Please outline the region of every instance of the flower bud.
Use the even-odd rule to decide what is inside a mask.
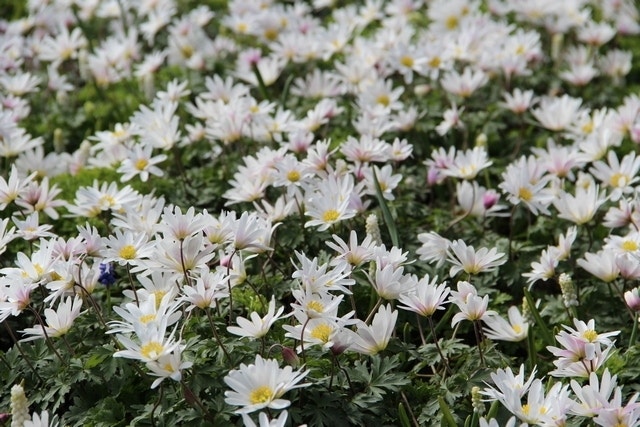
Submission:
[[[300,360],[294,350],[288,347],[287,347],[282,346],[282,355],[285,362],[286,363],[294,368],[297,368],[300,364]]]

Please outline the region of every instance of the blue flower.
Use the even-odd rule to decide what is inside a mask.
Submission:
[[[115,283],[117,277],[113,263],[101,263],[99,267],[100,271],[100,275],[98,279],[98,282],[106,286],[109,286]]]

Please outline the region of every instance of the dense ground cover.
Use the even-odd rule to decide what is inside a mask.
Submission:
[[[3,421],[12,425],[253,425],[640,426],[640,348],[636,343],[640,305],[640,200],[638,195],[640,126],[639,11],[632,0],[466,0],[324,1],[33,0],[4,2],[0,24],[0,369]]]

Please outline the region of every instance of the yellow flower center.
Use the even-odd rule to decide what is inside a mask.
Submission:
[[[155,320],[156,316],[155,314],[148,314],[140,317],[139,320],[141,323],[146,324],[154,320]]]
[[[141,346],[140,353],[144,358],[154,360],[158,358],[161,353],[163,349],[162,343],[155,341],[151,341]]]
[[[249,396],[249,400],[251,404],[261,404],[267,402],[272,399],[273,391],[270,387],[266,386],[259,386],[250,392]]]
[[[310,301],[307,305],[307,309],[312,310],[316,312],[320,313],[324,311],[324,307],[323,304],[318,301]]]
[[[598,335],[596,331],[590,329],[590,330],[585,331],[582,335],[584,338],[590,342],[594,342],[597,339]]]
[[[428,63],[428,65],[432,68],[439,68],[442,62],[440,57],[435,57],[431,59],[430,59]]]
[[[629,240],[625,240],[622,244],[621,246],[623,250],[630,252],[634,252],[634,251],[638,250],[638,245],[635,241]]]
[[[296,182],[299,181],[300,177],[300,173],[298,171],[294,170],[287,172],[287,179],[292,182]]]
[[[188,45],[185,45],[181,47],[180,50],[184,58],[188,59],[189,58],[193,55],[194,51],[194,49],[192,46]]]
[[[523,414],[528,415],[530,410],[530,408],[528,404],[524,404],[523,406],[522,404],[522,410]]]
[[[163,298],[166,294],[168,292],[161,290],[151,292],[154,294],[155,298],[155,304],[157,310],[159,308]]]
[[[521,334],[523,330],[521,326],[522,325],[515,324],[517,325],[512,325],[512,327],[513,331],[517,334]]]
[[[385,94],[380,94],[376,99],[376,103],[380,104],[386,107],[387,106],[390,104],[390,100],[389,96]]]
[[[521,187],[519,190],[518,195],[519,198],[525,201],[529,201],[532,199],[533,195],[533,193],[529,189],[525,187]]]
[[[135,258],[136,256],[136,248],[132,245],[125,245],[120,249],[119,254],[120,257],[126,260],[130,260]]]
[[[323,213],[322,219],[326,222],[334,222],[338,219],[340,215],[338,211],[334,209],[329,209]]]
[[[99,200],[99,201],[101,205],[110,207],[116,204],[116,202],[114,198],[110,195],[106,194],[102,196],[101,196]]]
[[[248,29],[248,27],[247,23],[243,22],[239,22],[241,23],[237,23],[236,27],[236,31],[239,33],[246,33]]]
[[[457,28],[459,23],[458,17],[456,16],[449,16],[445,21],[445,25],[447,29],[452,30]]]
[[[328,324],[324,323],[317,326],[311,331],[310,335],[314,338],[324,343],[328,342],[329,341],[329,337],[332,331],[332,329]]]
[[[144,159],[140,159],[135,162],[135,168],[140,171],[144,170],[148,165],[149,164],[148,160]]]
[[[409,68],[413,67],[414,63],[414,59],[411,56],[405,55],[400,58],[400,63],[404,66],[408,68]]]
[[[266,39],[272,41],[276,39],[278,35],[278,30],[274,28],[269,28],[265,30],[263,34]]]
[[[622,187],[626,186],[629,180],[628,176],[619,172],[616,172],[611,176],[610,181],[610,185],[613,187]]]
[[[586,134],[591,134],[594,128],[594,123],[591,121],[590,121],[581,126],[581,130]]]

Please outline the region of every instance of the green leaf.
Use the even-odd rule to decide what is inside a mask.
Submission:
[[[450,427],[457,427],[457,424],[450,410],[450,409],[444,400],[441,396],[438,396],[438,401],[442,414],[443,418],[441,419]]]
[[[392,243],[394,247],[400,247],[398,235],[396,225],[386,202],[383,196],[381,187],[376,174],[375,169],[373,172],[373,176],[376,189],[376,197],[380,206],[382,212],[383,218],[389,232]]]
[[[553,345],[555,342],[554,336],[548,328],[542,319],[531,294],[527,288],[523,289],[527,303],[532,315],[536,322],[536,326],[539,326],[539,330],[542,336],[543,340],[546,345]]]

